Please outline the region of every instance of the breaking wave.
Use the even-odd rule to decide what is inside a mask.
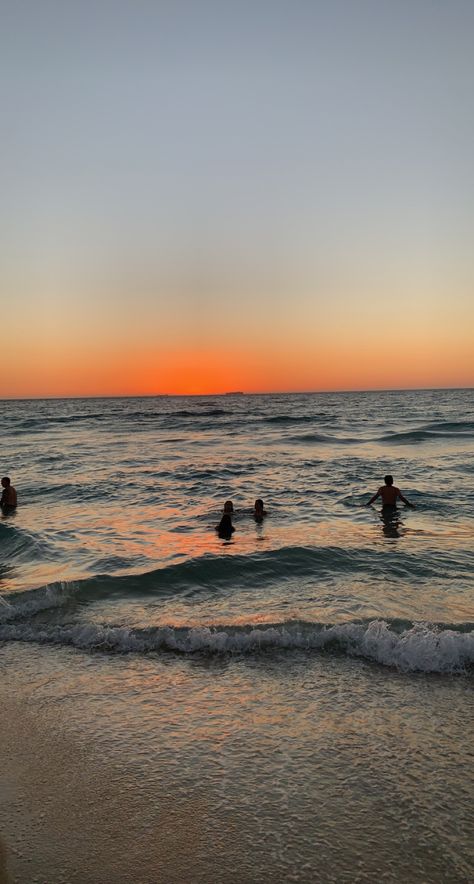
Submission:
[[[4,624],[0,627],[0,640],[68,646],[87,651],[98,651],[109,654],[145,654],[167,652],[183,655],[256,655],[273,651],[300,651],[344,654],[351,657],[360,657],[375,663],[407,672],[466,674],[474,663],[474,631],[463,631],[420,623],[398,630],[396,626],[380,619],[367,623],[352,622],[336,625],[328,625],[306,622],[286,622],[264,627],[243,626],[187,627],[176,628],[169,626],[138,628],[92,624],[70,625],[45,625],[26,623]]]

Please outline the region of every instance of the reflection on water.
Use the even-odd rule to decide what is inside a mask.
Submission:
[[[382,507],[380,515],[383,525],[383,532],[386,537],[391,538],[398,538],[402,537],[404,533],[403,528],[403,523],[400,517],[400,513],[396,506],[387,505]]]
[[[39,402],[4,404],[4,452],[19,491],[20,506],[13,517],[0,520],[0,528],[20,531],[12,558],[22,566],[10,575],[11,589],[29,588],[57,580],[73,580],[93,574],[134,573],[210,554],[249,555],[264,548],[330,545],[351,548],[372,545],[371,516],[363,506],[389,465],[401,487],[420,507],[397,520],[384,520],[382,537],[403,541],[404,547],[417,541],[417,556],[424,557],[429,529],[443,533],[443,545],[463,551],[459,533],[472,531],[472,498],[469,485],[472,432],[472,394],[468,391],[440,391],[435,398],[429,392],[239,397],[234,401],[212,398]],[[236,536],[233,543],[222,547],[212,530],[228,497],[234,499]],[[264,498],[269,512],[263,534],[251,516],[256,497]],[[427,413],[436,420],[436,435],[424,438]],[[399,431],[408,437],[400,449]],[[434,473],[439,477],[434,492],[432,478]]]
[[[8,638],[35,641],[40,626],[55,626],[41,632],[42,639],[71,640],[70,626],[78,627],[80,643],[112,627],[128,628],[219,626],[223,624],[286,623],[290,620],[329,625],[376,619],[462,625],[473,618],[468,613],[472,579],[471,546],[473,510],[470,445],[474,429],[472,392],[463,391],[411,393],[240,397],[236,400],[168,399],[9,403],[4,404],[4,453],[20,493],[20,505],[14,521],[0,520],[0,552],[13,570],[0,572],[1,594],[32,589],[32,604],[24,603],[29,622],[3,632]],[[364,506],[388,467],[417,508],[386,516]],[[221,540],[214,530],[225,500],[233,498],[235,531],[231,541]],[[255,521],[254,501],[261,497],[269,510],[263,525]],[[437,422],[436,436],[418,435],[428,415]],[[397,437],[403,422],[404,444]]]
[[[0,562],[0,583],[4,581],[11,581],[15,574],[15,569],[13,566]]]

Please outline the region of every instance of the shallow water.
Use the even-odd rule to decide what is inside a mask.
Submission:
[[[134,758],[146,781],[184,802],[190,792],[207,796],[202,855],[196,857],[195,880],[351,880],[469,881],[469,797],[465,772],[473,665],[474,391],[416,391],[412,392],[16,402],[3,403],[3,462],[19,493],[18,511],[0,521],[1,584],[0,635],[8,688],[26,692],[38,709],[60,708],[76,736],[99,743],[110,757]],[[388,471],[415,506],[387,523],[377,507],[364,507]],[[232,542],[220,541],[213,528],[228,497],[236,509]],[[251,517],[254,498],[263,497],[268,514],[260,525]],[[223,847],[218,826],[230,826],[235,834]],[[217,855],[224,864],[218,876],[208,876]],[[241,876],[227,875],[240,862]]]

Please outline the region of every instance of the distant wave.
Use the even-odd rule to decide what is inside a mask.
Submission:
[[[91,413],[89,414],[63,415],[59,416],[47,415],[40,415],[36,417],[24,419],[14,425],[14,429],[15,435],[22,435],[36,431],[42,432],[50,426],[66,425],[92,421],[96,422],[100,421],[105,422],[110,420],[110,415],[106,415],[102,413]]]
[[[320,443],[333,445],[348,444],[352,444],[362,441],[357,439],[349,437],[341,437],[321,434],[313,433],[297,435],[289,437],[292,442],[312,443]]]
[[[437,438],[436,434],[426,430],[413,430],[415,431],[410,431],[395,433],[391,433],[377,437],[374,441],[385,443],[409,443],[426,441],[428,440]]]
[[[377,438],[375,441],[383,442],[412,443],[427,441],[434,441],[446,438],[472,438],[474,435],[474,424],[471,422],[456,422],[458,423],[436,424],[429,424],[416,430],[407,431],[396,433],[390,433]]]
[[[257,468],[257,464],[254,460],[242,463],[237,463],[232,465],[220,463],[211,465],[206,468],[199,469],[194,466],[187,466],[180,469],[170,470],[160,475],[171,477],[174,481],[185,481],[208,480],[216,477],[221,478],[240,476],[255,472]]]
[[[95,411],[82,413],[55,415],[51,414],[40,414],[20,420],[14,424],[14,434],[23,435],[34,432],[42,432],[51,427],[72,426],[79,424],[89,424],[116,429],[126,425],[136,432],[147,429],[151,426],[164,429],[181,428],[185,430],[193,420],[199,426],[206,428],[209,419],[209,429],[213,428],[213,420],[226,417],[225,426],[236,427],[249,424],[249,416],[230,409],[196,404],[196,407],[171,410],[139,410]],[[344,437],[321,433],[310,433],[289,437],[293,442],[340,444],[362,443],[372,441],[387,443],[410,444],[441,439],[474,438],[474,421],[435,421],[426,423],[414,429],[404,431],[384,433],[371,441],[364,436],[358,438]],[[251,417],[250,422],[277,427],[302,427],[320,423],[322,419],[331,420],[333,416],[325,412],[314,412],[310,414],[295,414],[281,413]]]
[[[451,434],[455,433],[468,434],[474,434],[474,421],[455,421],[451,422],[435,422],[426,424],[424,429],[439,431]]]
[[[309,423],[314,422],[318,416],[327,416],[322,413],[318,415],[313,414],[309,415],[293,415],[282,414],[264,417],[262,422],[273,424],[278,424]]]
[[[169,652],[186,655],[198,654],[215,655],[256,655],[270,651],[297,650],[312,652],[340,653],[361,658],[406,672],[465,674],[474,665],[474,632],[425,624],[411,624],[399,631],[396,624],[389,624],[381,619],[366,623],[351,622],[337,625],[290,621],[262,627],[246,626],[185,627],[177,628],[166,626],[142,629],[92,624],[71,625],[7,624],[0,626],[0,640],[71,646],[88,651],[98,651],[110,654],[143,654]]]
[[[135,430],[140,423],[159,422],[165,423],[182,418],[191,418],[200,419],[208,417],[220,417],[231,413],[223,408],[208,408],[206,409],[193,410],[183,409],[172,411],[151,411],[146,410],[93,412],[76,414],[58,415],[44,414],[22,420],[15,424],[15,433],[23,434],[37,430],[42,432],[50,426],[71,425],[90,422],[114,425],[128,423],[133,423]]]
[[[173,418],[178,417],[189,417],[193,418],[214,417],[219,417],[230,413],[229,411],[219,408],[211,408],[207,409],[203,409],[198,411],[194,410],[188,410],[184,409],[171,412],[165,415],[160,415],[163,417],[169,417]]]

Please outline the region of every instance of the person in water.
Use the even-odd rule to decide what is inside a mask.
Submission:
[[[254,507],[254,516],[257,521],[261,521],[267,514],[266,510],[264,508],[264,504],[262,499],[256,499]]]
[[[397,499],[401,500],[404,504],[415,509],[415,506],[403,496],[399,488],[393,485],[393,477],[387,474],[384,478],[385,485],[380,487],[376,493],[366,505],[370,506],[378,497],[382,497],[382,504],[383,508],[388,507],[392,508],[396,507]]]
[[[219,524],[215,529],[218,533],[219,538],[224,539],[230,539],[235,529],[232,523],[230,514],[224,512]]]
[[[3,489],[0,501],[0,507],[4,510],[9,510],[14,509],[17,505],[17,493],[15,488],[11,485],[11,481],[9,477],[3,477],[1,480],[1,484]]]

